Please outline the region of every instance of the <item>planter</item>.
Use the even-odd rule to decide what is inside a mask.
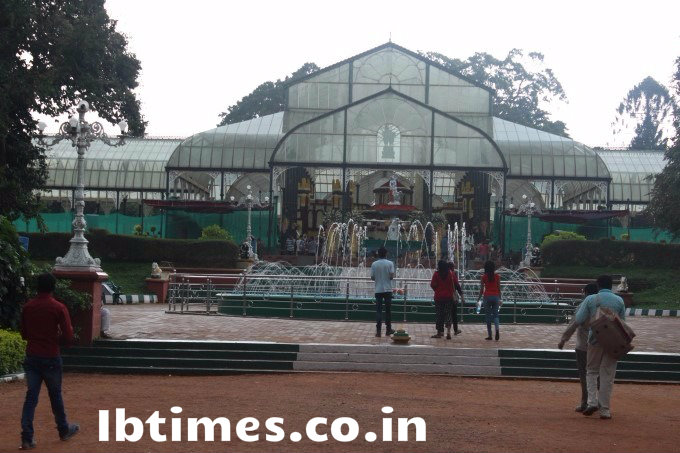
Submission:
[[[635,305],[633,299],[633,293],[629,292],[622,292],[618,293],[615,293],[618,295],[623,299],[625,307],[627,308]]]
[[[156,295],[158,303],[165,303],[167,297],[169,285],[169,280],[161,278],[146,278],[146,284],[147,290],[151,293]]]
[[[392,336],[392,341],[396,344],[408,344],[411,338],[407,331],[404,329],[398,329]]]
[[[237,269],[244,270],[249,268],[254,262],[254,260],[248,259],[241,259],[237,261],[236,265]]]

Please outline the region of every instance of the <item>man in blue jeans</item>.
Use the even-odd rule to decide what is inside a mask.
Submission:
[[[381,337],[382,315],[382,306],[385,305],[385,315],[386,335],[390,335],[394,333],[391,326],[392,281],[395,276],[395,270],[394,263],[386,259],[387,255],[387,251],[385,247],[381,247],[378,251],[378,258],[371,266],[371,279],[375,281],[376,315],[376,337]]]
[[[67,440],[79,432],[79,424],[68,424],[61,392],[62,374],[62,360],[60,356],[60,340],[68,345],[73,339],[73,331],[67,308],[51,296],[57,283],[53,274],[45,273],[37,277],[37,296],[25,304],[22,311],[21,328],[22,337],[27,341],[26,356],[24,363],[25,378],[28,387],[22,413],[21,426],[22,449],[34,449],[36,445],[34,437],[33,420],[43,380],[45,382],[48,392],[59,435],[62,440]]]

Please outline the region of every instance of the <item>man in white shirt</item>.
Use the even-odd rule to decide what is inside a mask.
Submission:
[[[382,246],[378,251],[378,258],[371,266],[371,279],[375,281],[376,315],[376,337],[381,337],[382,315],[382,306],[385,305],[385,315],[386,335],[390,335],[394,333],[391,326],[392,281],[395,276],[395,270],[394,263],[386,259],[387,255],[387,250]]]

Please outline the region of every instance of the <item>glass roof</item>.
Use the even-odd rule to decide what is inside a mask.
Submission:
[[[217,170],[227,169],[234,170],[251,170],[255,169],[268,170],[271,154],[276,144],[282,136],[282,126],[284,111],[246,121],[222,126],[193,135],[182,142],[176,149],[169,160],[167,165],[169,169],[194,169]]]
[[[395,166],[416,167],[426,167],[433,164],[438,168],[460,167],[502,169],[504,165],[502,158],[489,139],[477,130],[437,112],[396,91],[389,89],[360,102],[307,123],[289,133],[279,147],[273,161],[282,165],[344,164],[363,166],[381,166],[387,164]],[[432,146],[434,146],[434,161],[432,161]]]
[[[494,139],[504,154],[509,167],[509,177],[518,176],[536,178],[601,178],[606,179],[610,177],[607,167],[601,158],[590,148],[571,139],[552,134],[494,117],[493,119]]]
[[[166,164],[177,146],[181,143],[181,139],[146,139],[128,138],[125,145],[118,147],[111,147],[98,140],[92,142],[85,155],[85,189],[134,190],[143,190],[166,191]],[[46,188],[74,188],[77,183],[77,151],[69,140],[64,139],[46,151],[49,173]]]
[[[610,170],[612,181],[610,185],[610,201],[616,203],[646,203],[650,201],[651,191],[654,185],[655,175],[660,174],[666,164],[663,151],[612,150],[598,150],[597,152]]]
[[[396,91],[448,113],[483,115],[489,115],[491,89],[479,84],[416,53],[390,42],[372,49],[296,80],[291,81],[288,90],[288,109],[321,110],[329,111],[347,104],[370,96],[391,87]]]
[[[606,179],[611,177],[606,165],[596,152],[584,145],[571,139],[548,133],[494,117],[492,118],[494,139],[504,156],[509,168],[509,177],[572,179]],[[177,147],[168,164],[168,169],[269,170],[269,160],[278,140],[284,136],[283,127],[288,111],[274,114],[205,131],[188,138]],[[395,163],[429,165],[431,110],[391,92],[347,108],[348,124],[347,162],[359,164],[377,163],[377,140],[380,127],[391,124],[398,128],[400,158]],[[344,111],[340,110],[306,125],[287,136],[275,161],[342,164]],[[439,114],[435,114],[435,167],[503,167],[490,142],[477,131]]]

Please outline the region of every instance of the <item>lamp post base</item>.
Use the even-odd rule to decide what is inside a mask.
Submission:
[[[70,247],[67,253],[64,257],[59,257],[56,259],[55,270],[58,269],[72,271],[85,271],[102,272],[100,259],[91,257],[88,250],[88,241],[83,237],[82,232],[77,231],[75,236],[70,241]]]

